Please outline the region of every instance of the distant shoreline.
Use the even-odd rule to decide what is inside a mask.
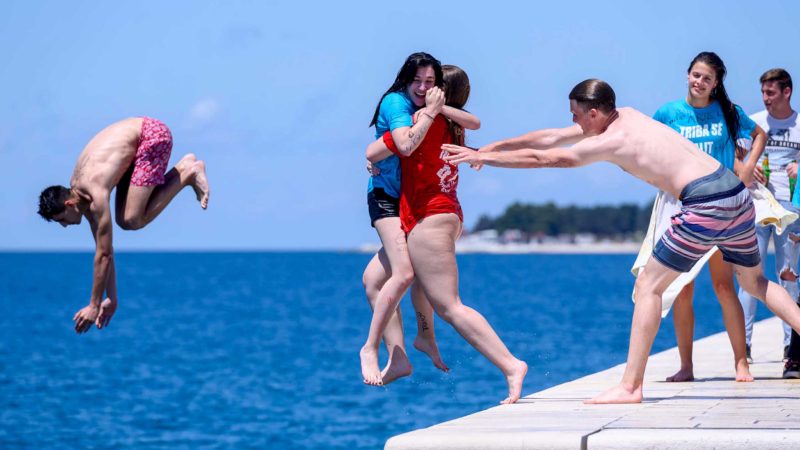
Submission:
[[[607,242],[585,243],[506,243],[508,244],[482,242],[481,243],[456,241],[456,254],[471,254],[475,253],[484,254],[637,254],[641,246],[641,242]],[[380,245],[364,244],[359,250],[366,253],[374,253],[380,249]]]

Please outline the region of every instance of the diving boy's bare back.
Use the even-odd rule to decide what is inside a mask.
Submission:
[[[660,324],[662,293],[680,273],[689,271],[705,252],[716,245],[734,267],[740,286],[754,297],[764,301],[769,308],[796,330],[800,330],[800,311],[786,290],[764,278],[754,228],[755,213],[746,185],[753,174],[744,174],[742,181],[682,136],[664,125],[631,108],[616,109],[614,92],[608,84],[600,80],[590,79],[578,84],[570,94],[570,107],[575,125],[567,128],[542,130],[487,145],[478,150],[445,144],[441,148],[449,153],[444,159],[452,163],[468,163],[477,169],[484,164],[502,167],[532,168],[543,167],[575,167],[601,161],[614,163],[632,175],[681,199],[683,207],[657,245],[652,256],[636,280],[636,294],[627,363],[621,382],[585,403],[636,403],[642,400],[645,368],[652,344]]]
[[[91,139],[79,156],[70,181],[70,187],[81,194],[89,195],[93,192],[98,193],[108,193],[117,185],[124,174],[130,168],[135,156],[140,136],[143,118],[129,118],[115,123],[105,128]]]
[[[48,221],[55,221],[64,226],[79,224],[84,216],[88,220],[96,245],[93,282],[89,305],[78,311],[73,318],[76,332],[81,333],[89,330],[93,323],[100,329],[108,324],[117,307],[117,294],[112,239],[112,226],[110,206],[110,193],[116,187],[115,219],[121,228],[130,230],[142,228],[154,219],[183,187],[192,186],[203,209],[208,205],[209,191],[204,162],[197,160],[193,154],[186,154],[172,170],[166,171],[172,147],[172,135],[166,125],[154,118],[127,118],[100,131],[87,145],[79,156],[70,181],[70,187],[52,186],[44,190],[40,196],[39,214]]]

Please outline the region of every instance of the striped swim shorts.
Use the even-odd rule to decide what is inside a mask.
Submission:
[[[672,223],[656,246],[653,255],[659,262],[674,270],[687,273],[705,253],[715,246],[719,248],[725,261],[745,267],[756,267],[761,260],[755,232],[755,210],[748,190],[732,172],[721,166],[715,172],[691,182],[684,188],[680,196],[682,204],[680,213],[672,217]]]

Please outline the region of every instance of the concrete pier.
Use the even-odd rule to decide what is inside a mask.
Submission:
[[[749,367],[756,380],[753,384],[734,382],[733,358],[727,334],[721,333],[696,341],[694,345],[694,373],[697,381],[686,383],[668,383],[663,380],[680,368],[677,347],[651,356],[646,372],[643,403],[634,405],[585,405],[581,402],[618,383],[624,369],[624,364],[525,397],[516,404],[496,407],[468,416],[390,438],[385,445],[386,450],[433,449],[721,449],[729,450],[746,449],[800,449],[800,380],[782,380],[782,333],[780,320],[773,318],[755,324],[752,344],[754,363]]]

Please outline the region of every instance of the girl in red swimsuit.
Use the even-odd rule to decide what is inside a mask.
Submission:
[[[401,219],[403,228],[406,232],[409,254],[416,278],[437,314],[450,324],[476,349],[500,369],[508,383],[508,395],[501,403],[514,403],[519,399],[524,378],[527,372],[526,363],[514,357],[481,314],[462,303],[458,291],[458,271],[455,255],[455,242],[462,230],[463,218],[456,194],[458,175],[457,168],[442,160],[441,144],[463,141],[463,125],[477,123],[477,118],[461,110],[462,116],[448,120],[440,115],[436,117],[424,140],[416,150],[404,153],[396,149],[390,135],[386,135],[368,147],[367,156],[373,163],[394,153],[401,157]],[[456,66],[443,66],[446,104],[459,110],[467,101],[470,88],[466,73]]]

